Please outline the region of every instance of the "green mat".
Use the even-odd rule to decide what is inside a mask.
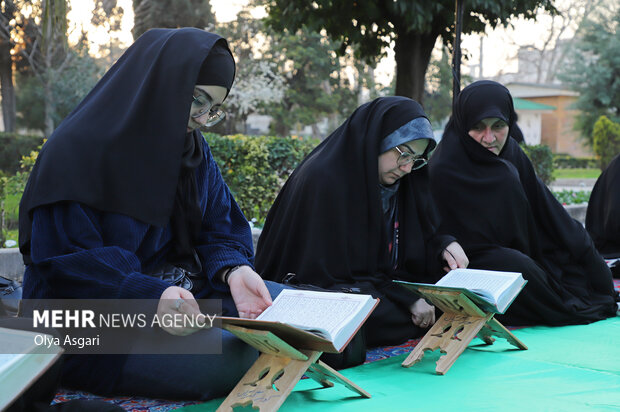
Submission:
[[[427,353],[421,362],[410,368],[400,367],[404,355],[341,371],[346,376],[372,394],[372,399],[363,399],[341,386],[324,389],[310,379],[301,380],[279,411],[408,411],[415,410],[438,411],[620,411],[620,318],[616,317],[588,325],[560,327],[535,327],[517,330],[513,332],[530,350],[518,351],[501,338],[489,347],[476,338],[443,377],[434,373],[438,352]],[[215,411],[224,398],[183,408],[177,411]]]

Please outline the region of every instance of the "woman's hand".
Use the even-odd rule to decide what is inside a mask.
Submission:
[[[272,304],[272,300],[269,292],[262,278],[248,266],[242,266],[232,272],[228,277],[228,284],[234,301],[240,317],[254,319],[263,312],[266,308]]]
[[[455,241],[448,245],[442,254],[443,258],[447,264],[447,266],[444,266],[444,270],[448,272],[453,269],[460,268],[465,268],[469,265],[469,261],[463,249],[460,244]]]
[[[415,303],[411,305],[410,310],[412,316],[412,320],[414,324],[418,326],[423,328],[427,328],[431,326],[435,323],[435,310],[434,306],[429,304],[423,299],[418,299]]]
[[[198,325],[192,327],[190,320],[192,319],[196,320],[201,313],[197,302],[191,292],[183,288],[175,286],[169,286],[162,294],[159,300],[157,314],[159,320],[163,330],[173,335],[184,336],[191,334],[201,329]],[[174,325],[166,325],[168,319],[171,322],[176,319],[180,319],[176,324],[183,324],[183,327],[174,327]],[[189,319],[185,323],[183,319]]]

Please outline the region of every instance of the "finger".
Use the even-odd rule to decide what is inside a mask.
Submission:
[[[175,303],[175,309],[179,312],[183,313],[196,315],[200,314],[200,310],[199,306],[192,293],[185,289],[180,289],[179,294],[180,297],[174,301]]]
[[[449,255],[446,260],[446,261],[451,269],[455,269],[459,266],[458,265],[454,257],[449,252]]]
[[[185,303],[186,303],[185,308],[185,313],[196,316],[200,314],[201,313],[200,308],[197,301],[194,299],[190,299],[192,300],[186,300]]]
[[[265,282],[260,282],[263,284],[259,285],[257,292],[263,301],[265,305],[265,307],[261,309],[261,311],[272,304],[272,299],[270,294],[269,291],[264,283]]]

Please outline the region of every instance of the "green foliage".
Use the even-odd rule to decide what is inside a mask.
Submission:
[[[620,151],[620,124],[612,122],[605,116],[601,116],[594,125],[593,130],[593,149],[599,160],[599,166],[603,171],[611,161]]]
[[[294,30],[305,26],[314,31],[325,29],[332,38],[340,43],[339,51],[343,52],[346,47],[355,44],[359,44],[358,56],[372,61],[384,56],[391,42],[397,40],[397,31],[425,33],[433,31],[450,39],[454,15],[454,1],[446,0],[427,2],[408,0],[397,0],[386,2],[377,2],[373,0],[357,0],[353,3],[329,0],[316,0],[311,2],[304,0],[263,0],[256,3],[266,5],[269,17],[267,23],[277,30],[289,29]],[[527,0],[516,2],[508,1],[474,0],[465,3],[464,15],[471,17],[464,20],[463,33],[479,32],[484,31],[486,24],[496,28],[499,24],[507,24],[510,18],[520,14],[527,18],[534,18],[539,7],[555,12],[551,0]]]
[[[412,97],[421,101],[423,90],[424,77],[435,40],[440,36],[448,46],[454,35],[454,0],[426,1],[402,0],[384,1],[368,0],[344,1],[322,0],[256,0],[258,4],[265,5],[268,14],[267,23],[277,31],[289,30],[293,32],[302,28],[319,33],[324,30],[334,42],[335,50],[342,55],[351,47],[355,46],[356,57],[366,60],[370,64],[375,64],[394,45],[397,68],[396,94]],[[505,0],[472,0],[465,3],[463,33],[483,32],[488,25],[492,27],[509,24],[510,19],[518,15],[527,18],[534,18],[540,7],[550,11],[555,11],[551,0],[522,0],[517,2]]]
[[[537,176],[547,185],[553,181],[553,158],[552,153],[549,147],[545,145],[530,145],[522,144],[521,146],[523,150],[529,158],[533,165]]]
[[[7,176],[2,173],[0,175],[0,216],[4,216],[0,221],[0,248],[7,238],[7,231],[13,231],[17,229],[18,225],[18,217],[19,203],[30,173],[38,155],[38,151],[33,150],[29,154],[22,156],[20,164],[22,169],[12,176]],[[42,144],[38,146],[39,150]]]
[[[597,168],[598,164],[595,157],[574,157],[568,154],[553,154],[553,164],[556,169],[565,169],[580,168],[584,169]]]
[[[215,17],[211,9],[210,1],[202,0],[133,0],[134,20],[134,25],[132,33],[135,40],[143,33],[151,28],[168,28],[191,27],[203,28],[215,23]]]
[[[278,71],[285,79],[285,86],[284,96],[279,104],[271,104],[267,107],[268,114],[272,116],[271,132],[280,136],[287,136],[291,130],[298,130],[305,125],[313,125],[322,118],[331,115],[339,110],[341,102],[357,102],[356,98],[346,84],[340,84],[347,79],[335,76],[341,69],[339,61],[333,50],[335,46],[322,35],[305,29],[294,31],[286,30],[280,33],[273,33],[272,47],[265,53],[267,59],[277,64]],[[350,107],[345,106],[344,110],[349,114]],[[314,137],[319,137],[315,130]]]
[[[0,132],[0,170],[5,172],[8,175],[12,175],[16,173],[20,166],[20,160],[22,156],[27,155],[41,145],[43,137],[28,135],[21,135],[14,133],[10,133]]]
[[[440,125],[443,120],[451,114],[452,108],[452,71],[450,63],[448,50],[444,47],[440,60],[432,59],[426,75],[426,79],[425,96],[423,102],[424,109],[429,118],[434,128]]]
[[[564,205],[576,204],[587,203],[589,200],[592,191],[579,191],[567,190],[563,190],[558,192],[553,192],[553,194],[560,203]]]
[[[289,137],[232,135],[224,136],[212,133],[205,133],[205,137],[208,143],[224,179],[244,214],[250,220],[255,219],[259,225],[263,224],[269,210],[282,186],[290,174],[299,163],[318,143],[318,139],[297,139]]]
[[[597,21],[588,20],[583,23],[583,36],[578,40],[571,56],[571,64],[564,65],[564,71],[558,76],[574,90],[580,93],[575,104],[575,108],[580,110],[575,124],[586,144],[593,146],[593,130],[595,122],[603,115],[607,116],[614,122],[620,122],[620,70],[620,32],[618,28],[620,21],[620,9],[611,17],[604,13],[597,17]]]
[[[102,68],[98,67],[94,59],[88,55],[87,50],[83,48],[72,49],[67,52],[73,56],[68,61],[72,62],[60,72],[49,71],[42,77],[20,72],[16,77],[16,81],[19,92],[17,96],[17,105],[18,115],[17,122],[19,127],[45,132],[45,91],[44,82],[49,80],[51,84],[53,100],[53,111],[51,115],[54,124],[58,125],[78,104],[94,86],[102,74]]]

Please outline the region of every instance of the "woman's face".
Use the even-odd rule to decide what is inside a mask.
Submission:
[[[193,99],[190,111],[187,132],[190,132],[204,125],[207,121],[209,117],[209,113],[216,111],[221,105],[226,97],[227,90],[224,86],[206,85],[195,85],[193,93]],[[201,116],[193,117],[200,113]]]
[[[413,161],[400,167],[398,164],[398,158],[401,156],[413,156],[413,159],[422,155],[428,146],[428,139],[417,139],[397,146],[379,155],[378,160],[379,182],[386,186],[392,185],[401,178],[412,171]]]
[[[485,118],[473,126],[471,130],[467,134],[481,145],[496,155],[499,155],[507,140],[509,127],[506,122],[498,118]]]

